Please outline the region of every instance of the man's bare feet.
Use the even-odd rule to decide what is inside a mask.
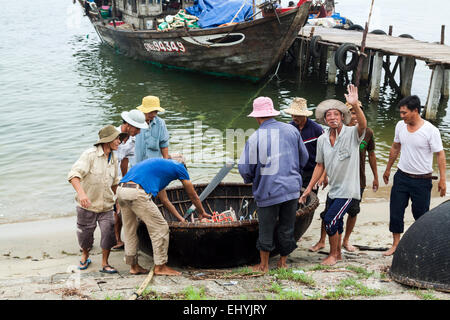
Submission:
[[[347,251],[352,252],[356,251],[356,247],[355,247],[352,245],[348,243],[343,243],[343,246]]]
[[[281,268],[284,269],[288,269],[287,262],[286,264],[287,258],[285,257],[281,257],[277,264],[277,266],[280,270]]]
[[[321,263],[321,265],[330,266],[335,265],[338,261],[337,257],[336,257],[329,255],[328,257],[324,259]]]
[[[159,275],[176,276],[181,275],[181,272],[179,272],[169,267],[165,264],[161,265],[156,265],[154,269],[154,273],[155,275]]]
[[[257,265],[255,265],[250,267],[252,271],[256,272],[260,272],[267,273],[269,270],[268,266],[259,264]]]
[[[132,266],[130,269],[130,274],[134,275],[138,275],[145,274],[149,273],[149,270],[143,268],[139,265],[135,265],[137,266]]]
[[[392,246],[390,249],[383,253],[384,256],[391,256],[395,252],[397,247],[396,246]]]
[[[311,252],[316,252],[323,248],[325,248],[325,243],[319,242],[317,243],[313,246],[308,249]]]

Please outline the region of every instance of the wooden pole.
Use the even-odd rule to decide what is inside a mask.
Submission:
[[[379,100],[379,96],[381,79],[383,64],[383,54],[380,52],[376,52],[374,56],[372,67],[371,76],[371,83],[370,96],[373,100],[377,101]]]
[[[366,39],[373,8],[374,2],[374,0],[372,0],[369,15],[368,21],[366,22],[365,27],[362,38],[361,46],[361,50],[360,48],[361,53],[364,53],[366,43]],[[363,63],[363,61],[365,58],[364,56],[360,56],[357,67],[356,71],[355,82],[355,87],[359,87],[361,71]]]
[[[445,70],[442,65],[436,65],[432,73],[428,101],[427,99],[425,118],[428,119],[436,119],[437,112],[440,100],[442,84],[444,76],[444,72]]]
[[[335,63],[335,52],[337,51],[332,49],[334,48],[329,48],[328,53],[328,77],[327,82],[330,84],[334,84],[336,83],[337,67]]]
[[[390,55],[388,55],[390,54],[386,55],[386,64],[389,69],[390,69]],[[393,27],[391,24],[389,27],[388,35],[391,36],[392,36],[393,32]],[[385,82],[387,82],[388,78],[387,73],[385,75]]]
[[[445,25],[442,25],[441,28],[441,42],[439,42],[443,45],[445,42]]]

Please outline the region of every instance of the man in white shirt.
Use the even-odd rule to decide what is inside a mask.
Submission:
[[[129,161],[135,154],[135,136],[140,133],[140,129],[147,129],[148,125],[145,120],[145,116],[143,112],[134,108],[134,110],[121,112],[121,115],[123,122],[120,126],[116,128],[120,133],[120,138],[121,142],[117,151],[114,151],[116,154],[120,171],[122,177],[125,176],[128,171]],[[124,244],[121,238],[122,222],[120,211],[120,207],[116,204],[114,212],[114,228],[116,239],[116,245],[111,249],[116,250],[120,250],[124,248]]]
[[[432,186],[433,154],[436,154],[440,175],[438,190],[442,198],[446,193],[446,159],[439,130],[420,116],[421,108],[420,99],[414,95],[402,99],[399,103],[401,121],[396,124],[394,141],[391,147],[389,158],[383,177],[384,182],[388,185],[391,168],[400,153],[400,158],[395,175],[390,197],[390,223],[389,228],[393,235],[393,246],[383,254],[389,256],[395,252],[404,229],[404,213],[410,198],[412,203],[411,207],[414,219],[416,220],[429,210]]]

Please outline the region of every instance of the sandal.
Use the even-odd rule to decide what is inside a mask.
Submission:
[[[81,260],[80,262],[80,266],[78,266],[79,271],[80,270],[84,270],[87,269],[91,262],[92,261],[88,258],[84,263]]]
[[[109,274],[113,274],[117,273],[117,270],[111,266],[109,265],[104,266],[101,270],[98,271],[100,272]],[[111,269],[106,269],[109,268]]]

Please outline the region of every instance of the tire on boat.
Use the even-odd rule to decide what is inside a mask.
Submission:
[[[364,31],[364,28],[360,25],[356,24],[352,24],[348,29],[348,30],[363,31]]]
[[[380,29],[376,29],[372,31],[371,30],[370,34],[381,35],[387,35],[386,32]]]
[[[310,53],[312,56],[317,58],[320,57],[321,51],[321,45],[317,42],[321,40],[322,40],[321,36],[316,35],[311,38],[310,45]]]
[[[259,262],[259,253],[256,247],[259,228],[257,219],[248,219],[250,215],[254,215],[257,207],[253,197],[251,184],[235,183],[222,183],[202,202],[207,213],[211,213],[211,210],[221,212],[233,207],[239,221],[215,223],[178,223],[157,200],[155,202],[168,222],[170,230],[170,235],[168,255],[168,264],[175,266],[188,266],[198,268],[225,268],[253,264]],[[319,204],[319,198],[311,192],[306,204],[297,209],[294,235],[297,242],[311,224],[315,210]],[[173,187],[166,189],[168,197],[180,213],[187,211],[191,203],[187,195],[182,187]],[[145,225],[141,220],[138,227],[137,233],[139,240],[139,248],[145,253],[151,256],[153,255],[151,242]],[[193,185],[199,195],[207,185],[203,184]],[[240,213],[238,208],[242,208],[246,200],[249,205]],[[238,216],[246,216],[246,220],[240,221]],[[271,254],[271,256],[278,254],[278,247]]]
[[[351,43],[344,43],[336,50],[335,57],[335,63],[338,68],[343,71],[347,72],[355,69],[357,65],[359,60],[359,56],[357,52],[359,48],[355,45]],[[347,63],[347,52],[351,52],[352,56],[351,60]],[[350,50],[354,50],[355,51],[350,51]]]
[[[416,287],[450,292],[450,250],[447,248],[450,241],[450,235],[448,231],[450,228],[450,200],[448,200],[429,211],[412,224],[402,237],[394,254],[390,271],[390,276],[396,281],[403,284]]]
[[[397,37],[405,38],[414,39],[414,37],[408,34],[402,34]]]

